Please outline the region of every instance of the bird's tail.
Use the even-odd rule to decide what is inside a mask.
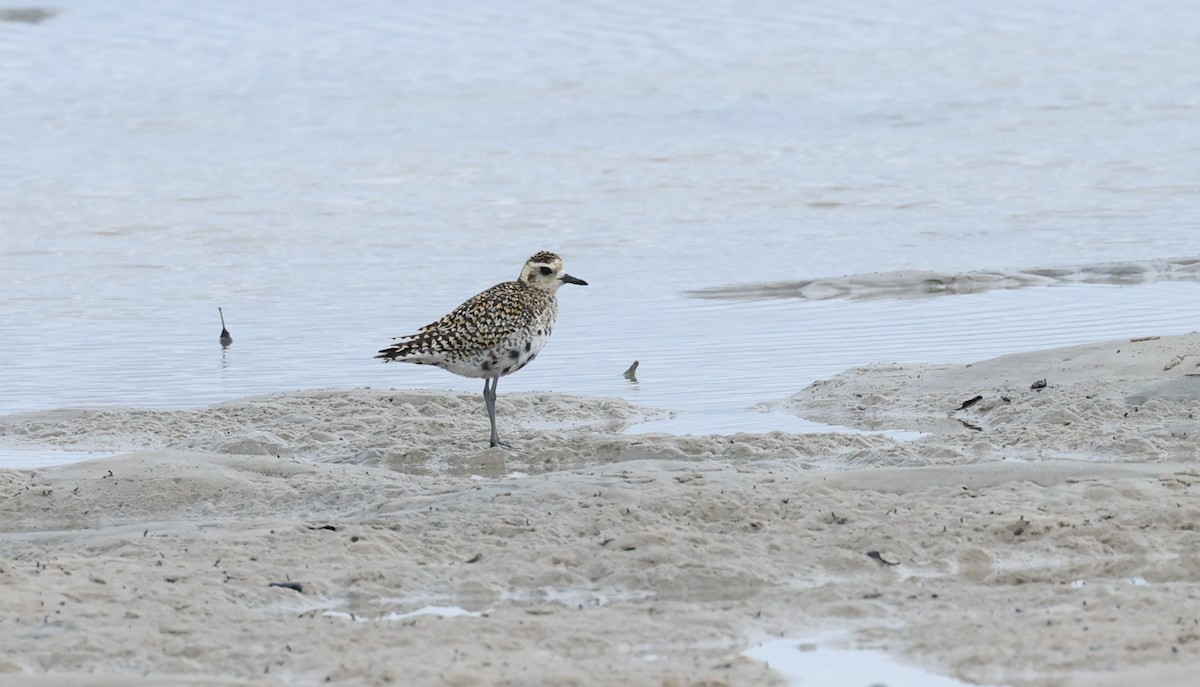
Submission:
[[[381,359],[385,362],[391,362],[406,355],[408,347],[406,343],[404,344],[395,344],[383,349],[379,350],[375,358]]]

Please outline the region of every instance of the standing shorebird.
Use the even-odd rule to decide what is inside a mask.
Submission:
[[[556,292],[565,283],[587,286],[587,282],[565,273],[562,259],[556,254],[544,251],[535,254],[525,263],[517,280],[500,283],[467,300],[452,312],[411,335],[395,337],[396,343],[380,351],[376,357],[388,362],[397,361],[436,366],[461,376],[485,379],[483,393],[490,424],[490,446],[509,447],[498,438],[495,413],[496,387],[499,378],[520,370],[537,356],[550,335],[557,316]]]

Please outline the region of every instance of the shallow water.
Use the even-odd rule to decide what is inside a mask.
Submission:
[[[0,469],[23,469],[39,467],[47,467],[103,458],[117,455],[113,452],[95,451],[73,451],[31,446],[20,446],[0,445]]]
[[[845,687],[873,687],[884,685],[891,687],[966,687],[968,683],[916,667],[898,660],[884,652],[875,650],[849,650],[834,647],[836,635],[805,638],[780,639],[764,642],[742,653],[747,656],[763,662],[780,675],[788,686],[798,687],[808,685],[841,685]]]
[[[1187,332],[1197,326],[1197,283],[1167,280],[1132,286],[1070,284],[917,300],[703,300],[683,293],[722,285],[819,279],[892,270],[999,271],[1200,255],[1193,219],[1200,215],[1200,90],[1191,64],[1200,36],[1200,7],[1181,0],[1122,6],[1054,7],[1032,2],[969,8],[950,2],[785,3],[455,4],[415,9],[377,0],[333,6],[315,2],[208,3],[184,7],[142,2],[55,3],[59,13],[36,23],[0,22],[0,150],[0,295],[0,413],[79,405],[193,406],[268,391],[365,385],[479,390],[477,381],[371,359],[389,338],[425,324],[491,283],[515,277],[522,260],[539,249],[555,249],[590,287],[564,287],[554,339],[537,362],[499,388],[617,396],[683,413],[674,431],[765,429],[761,414],[742,412],[854,365],[880,361],[969,361],[1009,352],[1128,336]],[[221,350],[216,306],[224,306],[234,344]],[[636,385],[620,376],[634,359],[641,362]]]

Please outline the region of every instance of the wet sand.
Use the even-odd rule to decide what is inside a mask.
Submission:
[[[626,426],[664,415],[617,400],[546,394],[501,394],[497,407],[504,432],[522,451],[486,449],[487,424],[479,397],[431,391],[323,390],[254,397],[194,410],[118,408],[62,410],[0,417],[0,438],[4,443],[122,451],[119,456],[37,470],[0,470],[0,624],[4,629],[0,685],[215,684],[782,684],[775,672],[742,652],[768,639],[846,630],[845,646],[878,649],[967,683],[1021,685],[1190,684],[1200,661],[1199,499],[1200,334],[1110,342],[1003,357],[968,365],[874,365],[846,371],[774,404],[810,419],[864,429],[918,430],[922,437],[902,442],[880,435],[766,433],[697,437],[621,433]],[[410,615],[431,606],[452,611]]]

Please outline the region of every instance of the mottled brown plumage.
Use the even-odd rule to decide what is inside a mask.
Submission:
[[[500,445],[495,423],[495,388],[498,378],[521,369],[535,358],[552,332],[557,313],[556,290],[564,283],[587,285],[584,281],[565,273],[561,257],[543,250],[531,257],[525,264],[517,280],[498,284],[469,299],[449,314],[409,335],[397,337],[396,343],[380,351],[376,357],[385,360],[437,366],[459,375],[485,379],[484,396],[491,426],[491,446]]]
[[[472,368],[474,359],[484,357],[500,343],[531,330],[552,328],[557,308],[555,295],[542,289],[536,289],[521,281],[512,281],[498,284],[472,297],[448,314],[407,337],[398,337],[398,342],[380,352],[379,358],[437,365],[448,368],[465,367],[450,370],[464,376],[490,376]]]

